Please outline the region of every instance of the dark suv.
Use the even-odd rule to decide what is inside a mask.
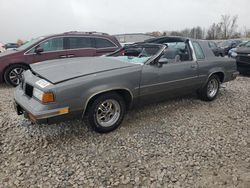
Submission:
[[[121,46],[117,39],[110,35],[104,33],[90,32],[66,32],[66,33],[36,38],[13,50],[4,52],[0,54],[0,82],[4,81],[12,86],[16,86],[20,83],[23,71],[29,69],[29,64],[49,60],[61,58],[84,57],[94,56],[98,56],[109,53],[113,52],[120,48]]]
[[[209,46],[212,50],[215,56],[219,56],[224,57],[225,56],[225,52],[223,48],[217,47],[219,46],[215,43],[217,42],[211,41],[209,41],[208,44]]]
[[[241,42],[242,44],[242,41],[238,39],[236,40],[226,40],[220,43],[219,43],[218,47],[222,48],[224,50],[224,54],[227,55],[228,55],[230,49],[231,50],[232,48],[236,48]]]

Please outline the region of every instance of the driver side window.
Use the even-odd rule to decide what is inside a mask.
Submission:
[[[172,63],[181,62],[181,57],[178,49],[172,48],[167,48],[164,52],[160,59],[163,61],[166,61],[168,63]]]
[[[29,54],[31,54],[35,53],[35,49],[39,47],[42,48],[43,48],[43,52],[58,51],[63,50],[64,48],[63,42],[63,38],[62,37],[60,38],[55,38],[47,40],[46,41],[41,43],[41,44],[37,46],[32,48],[33,49],[29,51]]]
[[[41,44],[40,45],[41,48],[43,48],[44,52],[57,51],[63,50],[63,38],[52,38],[54,39],[50,39],[46,41]]]

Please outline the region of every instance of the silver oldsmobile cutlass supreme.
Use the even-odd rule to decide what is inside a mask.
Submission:
[[[87,117],[88,122],[95,131],[103,133],[111,131],[117,128],[121,123],[124,117],[126,110],[139,102],[148,101],[161,98],[164,96],[176,95],[177,92],[183,93],[193,91],[197,91],[201,99],[207,101],[211,101],[215,99],[218,93],[221,83],[235,79],[239,73],[236,70],[236,62],[231,59],[215,57],[207,42],[183,38],[175,38],[168,39],[164,45],[160,44],[140,43],[132,45],[126,46],[112,54],[100,57],[80,58],[73,58],[61,60],[56,60],[39,63],[31,65],[31,69],[25,72],[23,76],[23,82],[16,88],[14,96],[16,108],[18,115],[23,114],[33,122],[42,123],[52,123],[74,117]]]

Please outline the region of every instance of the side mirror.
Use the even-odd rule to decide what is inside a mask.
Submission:
[[[35,53],[37,54],[41,54],[44,50],[43,48],[39,47],[35,49]]]
[[[169,63],[169,60],[166,58],[160,58],[158,61],[158,62],[160,65]]]

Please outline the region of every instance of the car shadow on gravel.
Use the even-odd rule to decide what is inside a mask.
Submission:
[[[46,139],[47,142],[54,145],[55,144],[65,142],[84,141],[88,140],[96,141],[95,139],[99,140],[110,136],[119,137],[130,134],[130,135],[143,133],[144,134],[150,134],[150,130],[156,132],[161,129],[168,130],[172,127],[166,124],[166,122],[161,119],[169,114],[170,120],[175,118],[174,115],[178,114],[180,110],[188,112],[190,109],[198,108],[203,105],[207,105],[207,102],[202,101],[198,98],[196,94],[191,94],[164,100],[160,102],[159,101],[133,108],[127,113],[121,126],[116,130],[110,133],[106,134],[100,134],[93,131],[89,128],[84,121],[80,120],[75,120],[64,122],[58,124],[46,125],[37,125],[30,122],[22,118],[20,126],[24,128],[24,134],[28,134],[29,137],[34,139],[39,138]],[[218,101],[220,97],[226,93],[229,94],[222,85],[221,91],[218,96]],[[169,135],[165,130],[166,136]]]
[[[246,72],[244,73],[240,73],[240,76],[243,77],[250,77],[250,72]]]
[[[188,108],[188,106],[191,108],[195,101],[199,101],[196,95],[187,95],[185,96],[172,98],[171,100],[169,99],[159,102],[159,101],[144,105],[140,105],[140,107],[136,107],[130,110],[126,115],[124,121],[120,127],[116,130],[111,133],[105,134],[103,135],[116,134],[123,134],[124,131],[127,132],[131,131],[126,129],[132,126],[136,126],[136,129],[140,129],[142,128],[137,126],[145,126],[134,122],[141,122],[144,124],[151,123],[145,121],[145,116],[147,120],[154,122],[153,121],[154,118],[158,118],[157,121],[160,122],[161,114],[165,112],[167,107],[167,109],[171,108],[172,113],[179,108],[184,108],[182,107]],[[43,137],[47,139],[53,140],[64,139],[62,140],[69,139],[85,139],[91,136],[102,136],[103,134],[96,133],[89,128],[84,121],[80,120],[75,120],[64,122],[58,124],[54,124],[48,125],[44,124],[40,125],[34,124],[29,121],[22,118],[20,125],[24,128],[25,133],[30,135],[30,137]],[[189,105],[186,104],[189,103]]]
[[[5,89],[11,89],[15,87],[8,85],[4,83],[1,83],[0,86],[0,88]]]

